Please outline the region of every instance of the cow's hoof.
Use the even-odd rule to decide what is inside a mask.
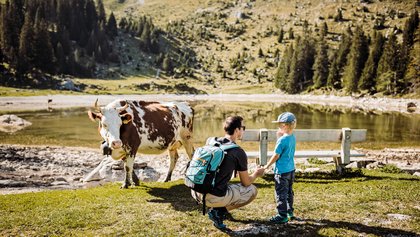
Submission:
[[[128,189],[129,185],[125,184],[121,186],[120,189]]]
[[[140,184],[141,183],[138,182],[134,183],[134,186],[140,186]]]

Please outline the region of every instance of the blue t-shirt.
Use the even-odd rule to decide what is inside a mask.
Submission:
[[[295,154],[296,140],[295,136],[292,132],[292,134],[285,134],[277,140],[276,145],[274,152],[279,155],[279,157],[276,162],[275,164],[274,171],[275,174],[280,174],[290,172],[294,170],[295,170],[294,155]]]

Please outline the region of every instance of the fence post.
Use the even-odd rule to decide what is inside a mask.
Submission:
[[[342,135],[341,154],[341,158],[342,164],[349,164],[350,162],[350,157],[351,139],[351,129],[349,128],[342,128]]]
[[[260,129],[259,140],[260,140],[259,149],[259,164],[262,165],[266,165],[267,163],[267,153],[268,147],[267,149],[268,143],[268,130],[266,129]]]

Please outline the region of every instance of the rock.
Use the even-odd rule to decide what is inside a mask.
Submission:
[[[6,187],[23,187],[27,186],[27,182],[23,181],[18,181],[7,179],[9,180],[0,180],[0,186],[1,188]]]
[[[416,176],[420,176],[420,172],[416,172],[412,175]]]
[[[320,168],[306,168],[304,171],[304,173],[311,173],[315,172],[320,171]]]
[[[379,161],[372,163],[366,166],[367,169],[375,169],[379,168],[384,167],[385,164]]]
[[[402,214],[387,214],[387,216],[398,220],[408,220],[412,218],[411,216]]]
[[[80,88],[77,87],[71,79],[67,78],[65,79],[63,79],[63,80],[60,84],[58,88],[60,90],[65,90],[76,91],[80,91]]]
[[[13,133],[22,129],[28,126],[32,125],[32,123],[19,117],[15,115],[6,115],[8,114],[0,116],[0,131],[8,133]]]
[[[56,182],[52,182],[50,185],[54,186],[65,185],[69,185],[69,183],[64,181],[54,181]]]
[[[55,178],[55,181],[60,181],[67,182],[67,180],[66,179],[62,177],[57,177],[59,178]]]

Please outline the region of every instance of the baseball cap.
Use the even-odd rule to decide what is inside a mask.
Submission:
[[[276,121],[272,121],[272,123],[291,123],[296,122],[296,118],[294,114],[290,112],[283,112],[285,113],[280,114],[277,119]]]

